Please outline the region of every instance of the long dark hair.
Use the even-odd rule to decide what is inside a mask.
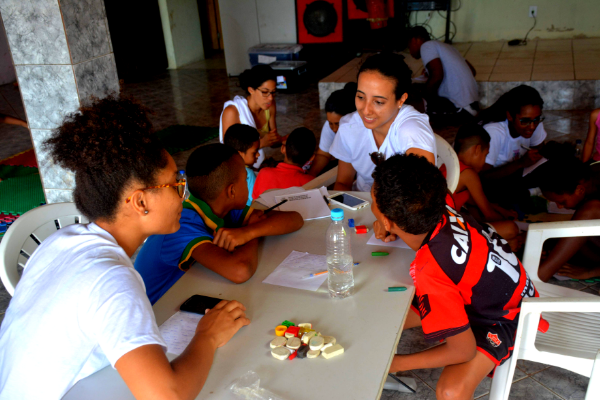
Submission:
[[[506,115],[507,111],[513,117],[520,112],[522,107],[529,105],[538,106],[542,109],[544,103],[539,93],[535,88],[525,85],[520,85],[503,94],[494,104],[480,113],[478,117],[478,122],[483,125],[492,122],[500,122],[507,119]]]

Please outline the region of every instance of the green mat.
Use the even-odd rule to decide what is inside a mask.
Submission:
[[[39,174],[30,175],[12,178],[0,182],[0,212],[8,214],[17,214],[21,215],[45,202],[45,199],[40,176]]]
[[[182,125],[173,125],[156,133],[166,150],[171,154],[191,149],[219,136],[219,128]]]
[[[21,165],[17,166],[5,165],[1,164],[0,167],[0,180],[5,180],[10,178],[26,176],[35,174],[39,174],[38,168],[34,167],[21,166]]]

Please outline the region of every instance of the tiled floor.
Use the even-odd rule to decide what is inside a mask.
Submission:
[[[178,70],[164,72],[148,82],[124,85],[124,92],[134,96],[154,110],[152,118],[155,128],[159,130],[174,124],[182,124],[217,127],[223,103],[236,94],[242,94],[236,80],[228,79],[222,59],[202,62]],[[588,379],[558,368],[527,362],[519,362],[511,392],[511,399],[581,399],[586,389]],[[277,122],[280,133],[287,134],[297,126],[307,126],[318,135],[325,120],[325,112],[320,110],[317,86],[313,84],[303,92],[296,94],[282,94],[277,96]],[[561,140],[572,140],[585,137],[589,111],[547,111],[545,125],[550,138]],[[406,374],[416,378],[418,383],[417,395],[408,395],[385,390],[382,399],[400,399],[415,400],[435,398],[435,385],[441,373],[440,369],[415,371]],[[31,140],[26,129],[0,125],[0,159],[31,148]],[[0,113],[24,117],[18,94],[18,89],[11,85],[0,86]],[[404,353],[423,350],[427,347],[418,328],[403,333],[398,349]],[[568,281],[556,283],[599,295],[600,285]],[[11,298],[4,288],[0,286],[0,324]],[[477,390],[476,398],[487,399],[491,380],[487,377]],[[437,132],[450,141],[454,140],[455,129],[445,129]],[[184,165],[190,152],[177,154],[176,159],[179,165]],[[270,148],[270,154],[277,155],[279,150]]]

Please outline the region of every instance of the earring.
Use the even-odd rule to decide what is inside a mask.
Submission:
[[[148,214],[149,212],[150,211],[146,210],[145,209],[144,214]]]

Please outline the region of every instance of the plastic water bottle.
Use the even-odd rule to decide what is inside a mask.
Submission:
[[[337,208],[330,211],[332,221],[326,233],[326,246],[327,250],[326,254],[328,270],[328,285],[330,297],[335,298],[344,298],[352,295],[354,286],[353,269],[353,259],[351,253],[350,236],[346,234],[344,227],[344,213],[342,209]]]
[[[575,156],[579,159],[581,159],[583,150],[582,140],[578,139],[576,141]]]

